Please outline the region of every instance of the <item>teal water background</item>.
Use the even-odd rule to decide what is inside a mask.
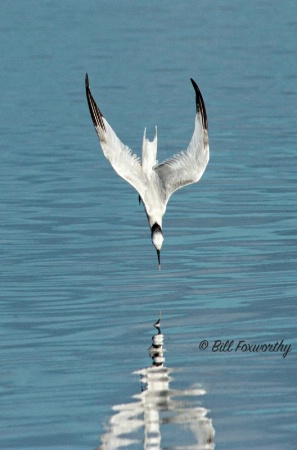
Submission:
[[[130,373],[150,364],[147,351],[151,337],[151,328],[161,309],[167,364],[179,370],[170,386],[183,390],[199,384],[208,393],[200,400],[213,420],[217,449],[292,449],[296,443],[296,374],[297,220],[296,216],[297,10],[296,1],[276,2],[241,1],[209,2],[203,1],[165,2],[67,1],[29,1],[3,1],[0,22],[1,84],[0,245],[0,361],[0,449],[93,449],[99,446],[114,404],[125,403],[140,390],[139,380]],[[186,148],[194,127],[195,102],[190,77],[194,78],[202,92],[208,112],[211,160],[200,183],[180,190],[171,198],[163,224],[165,239],[160,273],[143,207],[138,205],[137,193],[114,173],[103,156],[92,125],[85,96],[84,78],[87,71],[96,101],[122,141],[140,155],[144,126],[150,139],[157,124],[160,161]],[[284,359],[281,352],[244,353],[233,349],[241,339],[251,344],[280,343],[291,344],[291,351]],[[232,352],[213,352],[214,340],[235,340]],[[209,341],[208,350],[199,350],[201,340]],[[168,435],[164,448],[175,448]]]

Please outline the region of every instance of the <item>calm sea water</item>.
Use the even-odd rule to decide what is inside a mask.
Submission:
[[[162,331],[165,335],[166,363],[173,371],[168,381],[171,390],[188,397],[188,413],[196,402],[213,422],[216,449],[293,449],[296,444],[296,318],[297,220],[296,216],[297,2],[227,2],[186,1],[182,2],[115,2],[71,0],[62,2],[12,1],[1,3],[0,49],[1,119],[0,210],[1,214],[0,333],[0,449],[96,449],[120,404],[125,412],[133,398],[141,393],[140,375],[131,374],[151,365],[148,350],[153,332],[152,326],[162,310]],[[137,193],[114,173],[103,156],[92,125],[85,98],[84,77],[88,71],[93,95],[120,138],[140,155],[143,130],[146,125],[149,138],[158,124],[160,161],[186,147],[193,131],[195,109],[194,94],[189,78],[193,76],[202,91],[208,112],[211,160],[200,183],[180,190],[171,198],[163,224],[165,237],[160,273],[143,207],[138,205]],[[188,436],[189,422],[178,430],[182,445],[164,419],[160,426],[162,448],[199,448]],[[236,349],[240,340],[247,344],[291,345],[291,351],[258,352]],[[137,448],[145,448],[143,423],[139,424]],[[199,344],[206,339],[209,347],[201,351]],[[170,400],[166,406],[175,408],[180,404]],[[214,351],[217,340],[221,340],[221,351]],[[195,388],[206,392],[197,398]]]

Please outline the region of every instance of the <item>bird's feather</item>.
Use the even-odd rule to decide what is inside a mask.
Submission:
[[[130,148],[122,143],[121,141],[108,123],[99,109],[90,91],[89,84],[88,75],[86,75],[85,86],[86,84],[86,93],[90,112],[94,126],[98,136],[104,154],[114,169],[118,174],[120,176],[128,182],[138,191],[140,195],[144,194],[146,187],[145,177],[143,177],[141,163],[140,159],[137,155],[133,154]]]
[[[199,181],[204,172],[209,160],[208,126],[206,111],[202,95],[196,83],[191,79],[194,88],[196,93],[196,112],[194,133],[186,151],[180,153],[154,167],[154,169],[162,181],[165,190],[166,202],[167,203],[171,195],[177,190],[182,187]]]

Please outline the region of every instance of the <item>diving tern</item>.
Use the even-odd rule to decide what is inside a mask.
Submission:
[[[146,137],[146,128],[144,132],[142,150],[142,161],[125,145],[119,139],[99,109],[90,91],[88,74],[86,74],[85,83],[87,100],[92,120],[100,142],[104,155],[109,161],[115,171],[138,191],[139,199],[143,203],[151,231],[151,240],[157,252],[159,269],[160,269],[160,253],[164,239],[162,229],[162,219],[165,213],[167,204],[170,197],[175,191],[187,185],[198,182],[204,172],[209,160],[208,124],[206,110],[202,95],[195,81],[191,78],[196,96],[196,111],[194,132],[187,149],[159,164],[157,160],[157,126],[153,141],[149,141]]]

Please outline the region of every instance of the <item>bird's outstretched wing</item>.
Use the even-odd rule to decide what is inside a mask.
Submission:
[[[165,191],[166,201],[167,203],[173,192],[184,186],[197,182],[203,174],[208,163],[209,159],[208,128],[206,109],[202,95],[197,85],[193,79],[191,79],[196,95],[196,107],[195,128],[192,138],[186,151],[184,151],[161,163],[154,168],[161,180]]]
[[[145,180],[142,174],[140,159],[126,146],[122,143],[104,117],[100,111],[90,91],[88,74],[86,74],[85,82],[87,101],[94,126],[100,141],[101,146],[104,154],[111,164],[113,168],[118,174],[120,176],[128,182],[142,195],[146,189]]]

